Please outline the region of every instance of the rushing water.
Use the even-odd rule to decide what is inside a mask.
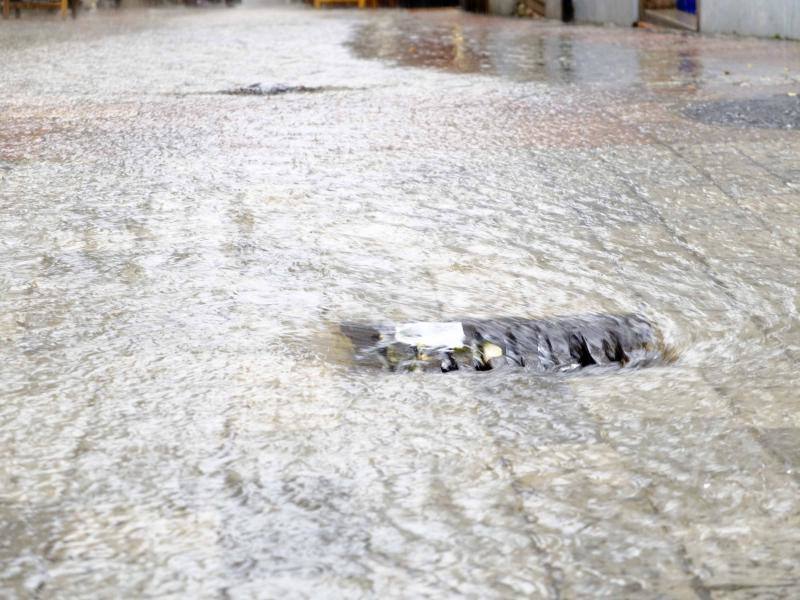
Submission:
[[[794,43],[694,36],[478,17],[451,11],[333,11],[248,6],[236,10],[107,12],[61,23],[45,16],[0,22],[0,592],[12,597],[421,597],[795,597],[800,591],[800,299],[800,134],[795,131],[698,123],[685,117],[693,103],[766,98],[800,91],[800,46]],[[655,322],[679,357],[673,364],[596,375],[542,375],[523,369],[483,373],[397,374],[354,367],[335,331],[338,322],[546,316],[589,312],[637,312]],[[319,93],[219,94],[255,84],[320,88]]]

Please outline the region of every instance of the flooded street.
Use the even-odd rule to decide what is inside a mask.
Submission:
[[[800,122],[793,121],[800,90],[800,43],[482,17],[456,11],[322,10],[250,3],[236,9],[99,11],[68,22],[42,16],[0,22],[0,530],[0,596],[50,598],[175,597],[198,598],[445,598],[796,598],[800,591]],[[589,374],[541,374],[525,368],[485,372],[399,373],[357,368],[335,330],[342,321],[423,321],[637,312],[656,324],[678,357],[674,363]],[[240,93],[255,84],[288,87],[277,93]]]

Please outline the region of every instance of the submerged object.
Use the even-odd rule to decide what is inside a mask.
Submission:
[[[268,84],[255,83],[251,85],[243,87],[239,87],[219,92],[228,95],[259,96],[276,96],[288,94],[308,94],[332,91],[342,91],[350,88],[335,86],[308,86],[304,85]]]
[[[339,328],[353,345],[355,362],[359,365],[381,367],[394,371],[425,370],[439,370],[446,372],[463,369],[483,371],[505,366],[527,367],[541,371],[569,371],[597,365],[640,366],[665,358],[668,354],[655,327],[642,316],[630,315],[591,315],[544,319],[501,318],[481,320],[473,319],[445,322],[419,322],[399,324],[378,324],[344,323]]]
[[[264,85],[266,84],[257,83],[244,87],[240,87],[224,92],[231,95],[249,95],[270,96],[294,93],[307,93],[317,91],[319,89],[300,85],[293,86],[282,84]]]

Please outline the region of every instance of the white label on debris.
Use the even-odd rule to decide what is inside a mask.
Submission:
[[[396,325],[395,340],[413,346],[421,346],[431,348],[458,348],[464,345],[464,332],[461,322],[416,322]]]

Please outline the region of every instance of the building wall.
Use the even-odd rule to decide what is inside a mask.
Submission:
[[[611,23],[623,26],[630,26],[638,20],[639,6],[639,0],[574,0],[575,14],[575,21],[580,22]]]
[[[778,35],[789,38],[800,39],[800,1],[796,0],[699,0],[700,10],[700,31],[707,32],[735,33],[768,37]]]
[[[698,0],[700,19],[700,30],[704,32],[735,33],[767,37],[778,36],[800,40],[800,0]],[[629,26],[639,19],[639,0],[573,0],[576,22],[609,23],[624,26]],[[488,0],[489,13],[505,15],[516,14],[517,0]],[[546,13],[549,18],[561,18],[561,0],[546,0]]]
[[[575,22],[611,23],[625,26],[629,26],[638,19],[638,0],[573,0],[575,11]],[[516,14],[517,0],[488,0],[488,13],[502,15],[509,15]],[[561,0],[545,0],[545,15],[549,18],[561,19]]]

